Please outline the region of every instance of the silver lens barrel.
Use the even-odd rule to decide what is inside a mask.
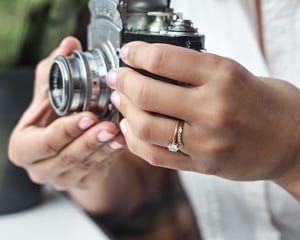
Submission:
[[[59,56],[57,57],[51,67],[49,83],[49,90],[50,100],[53,108],[58,115],[61,116],[74,112],[91,111],[100,116],[107,114],[107,111],[110,100],[111,90],[107,85],[105,79],[107,73],[111,68],[111,64],[105,53],[99,49],[95,49],[86,52],[76,51],[69,57]]]

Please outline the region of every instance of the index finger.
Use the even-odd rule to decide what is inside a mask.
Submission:
[[[121,57],[124,62],[134,68],[143,69],[154,74],[194,85],[195,86],[199,86],[205,84],[211,76],[213,71],[212,66],[214,67],[219,58],[212,54],[204,53],[194,50],[167,44],[151,44],[143,42],[132,42],[125,45],[121,50]]]

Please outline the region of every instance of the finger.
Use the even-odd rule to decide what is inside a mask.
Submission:
[[[126,144],[124,137],[121,133],[119,133],[109,142],[103,145],[91,154],[86,158],[86,162],[89,162],[94,163],[94,162],[103,164],[102,163],[103,161],[111,157],[112,154],[122,149],[123,149]]]
[[[93,165],[100,162],[104,159],[108,158],[113,153],[119,149],[124,146],[125,141],[122,136],[117,132],[119,131],[113,123],[109,122],[103,122],[92,128],[85,133],[79,138],[71,144],[66,147],[59,155],[54,161],[49,162],[47,169],[57,169],[56,174],[60,174],[69,170],[72,166],[72,165],[80,163],[81,167],[89,167],[89,165]]]
[[[128,125],[125,119],[121,121],[122,131],[125,136],[128,148],[134,154],[138,156],[146,161],[152,165],[157,166],[174,169],[187,170],[191,170],[195,169],[194,163],[189,156],[181,152],[173,153],[175,152],[168,152],[167,148],[149,144],[140,140],[136,138],[129,124]]]
[[[30,166],[30,170],[34,173],[36,179],[43,182],[56,177],[79,166],[84,169],[85,168],[89,168],[97,162],[89,160],[89,156],[93,154],[94,152],[99,151],[104,155],[103,147],[111,142],[117,134],[118,130],[114,124],[110,122],[102,122],[87,131],[63,149],[59,154],[54,156],[54,157],[39,161],[32,166]],[[106,157],[112,153],[114,149],[112,149],[106,153]]]
[[[55,132],[55,129],[51,130],[56,133],[49,137],[47,134],[48,127],[45,131],[42,127],[47,125],[55,119],[53,110],[51,109],[48,97],[48,75],[51,62],[57,54],[67,54],[74,49],[81,48],[79,41],[74,38],[69,37],[63,40],[59,48],[54,51],[51,56],[42,61],[38,66],[36,72],[36,78],[33,102],[23,115],[20,121],[12,135],[9,146],[9,154],[16,164],[22,166],[40,159],[40,157],[47,157],[55,153],[56,148],[52,148],[51,140],[56,138],[61,136]],[[28,151],[28,144],[30,144],[31,151]],[[73,124],[69,126],[74,129]],[[12,146],[19,146],[17,147]]]
[[[130,103],[124,95],[122,102],[126,107],[123,108],[122,114],[126,119],[127,123],[131,126],[131,129],[136,138],[142,141],[160,146],[165,147],[172,141],[174,133],[178,120],[157,114],[153,114],[140,110]],[[185,122],[184,127],[184,135],[182,138],[187,139],[187,144],[189,145],[189,139],[184,137],[187,136],[191,136],[190,134],[194,131],[191,125]]]
[[[133,42],[125,45],[121,50],[121,59],[127,64],[135,68],[146,70],[152,73],[172,79],[192,84],[192,85],[199,86],[205,84],[210,79],[219,60],[214,54],[202,53],[194,50],[176,46],[167,44],[152,44],[141,42]]]
[[[142,142],[167,148],[167,147],[173,140],[174,135],[179,120],[158,114],[152,114],[137,108],[132,104],[130,102],[126,96],[122,96],[122,105],[124,104],[122,115],[123,115],[127,123],[130,127],[131,131],[135,138]],[[184,122],[183,127],[183,131],[181,135],[181,140],[184,146],[182,152],[188,155],[191,155],[196,152],[207,152],[214,151],[214,146],[219,146],[220,150],[224,144],[222,140],[220,140],[215,138],[220,134],[219,130],[214,127],[214,123],[208,115],[204,113],[198,122]],[[120,126],[122,133],[125,135],[123,128],[123,121],[121,121]]]
[[[82,113],[63,117],[56,120],[46,128],[33,127],[29,127],[25,129],[22,133],[22,140],[24,144],[20,146],[19,153],[25,153],[26,151],[26,156],[22,157],[23,161],[29,164],[41,159],[52,157],[58,154],[65,146],[69,144],[73,141],[85,131],[92,126],[97,122],[97,118],[93,114],[86,112]],[[24,143],[30,143],[31,150],[27,152],[25,148],[29,145]]]
[[[190,122],[194,117],[194,112],[189,108],[195,105],[195,101],[199,98],[199,94],[195,90],[195,88],[188,88],[159,81],[150,78],[142,75],[128,68],[123,68],[109,72],[107,76],[107,81],[109,85],[128,97],[133,104],[146,111],[154,112],[166,115],[176,118],[180,118],[188,122]],[[118,106],[119,101],[123,101],[113,94],[111,99],[118,109]],[[121,104],[120,109],[122,113],[122,107],[125,104]]]
[[[118,133],[118,129],[113,123],[109,122],[102,122],[87,131],[79,138],[74,141],[70,144],[62,151],[60,153],[56,160],[51,163],[54,167],[60,165],[59,170],[60,173],[68,170],[69,161],[71,166],[73,162],[75,163],[84,162],[85,166],[92,162],[89,158],[95,152],[100,152],[106,157],[110,155],[115,149],[105,147],[111,144],[115,139]],[[106,151],[106,149],[110,149]]]

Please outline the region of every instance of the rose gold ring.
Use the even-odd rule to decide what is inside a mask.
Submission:
[[[183,133],[184,121],[182,120],[178,120],[174,131],[172,142],[169,143],[168,147],[167,147],[170,152],[177,152],[183,148],[184,146],[182,139]]]

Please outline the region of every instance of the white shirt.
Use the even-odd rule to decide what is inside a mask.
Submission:
[[[176,11],[183,12],[185,18],[191,19],[200,32],[206,35],[206,50],[210,52],[235,59],[253,73],[260,76],[271,76],[289,81],[300,88],[300,0],[261,0],[262,6],[263,39],[265,48],[265,56],[262,54],[258,39],[258,31],[256,13],[255,0],[172,0],[172,5]],[[273,183],[264,181],[248,182],[236,182],[212,176],[189,172],[180,172],[181,178],[195,213],[201,233],[205,240],[300,240],[300,204],[284,190]]]

